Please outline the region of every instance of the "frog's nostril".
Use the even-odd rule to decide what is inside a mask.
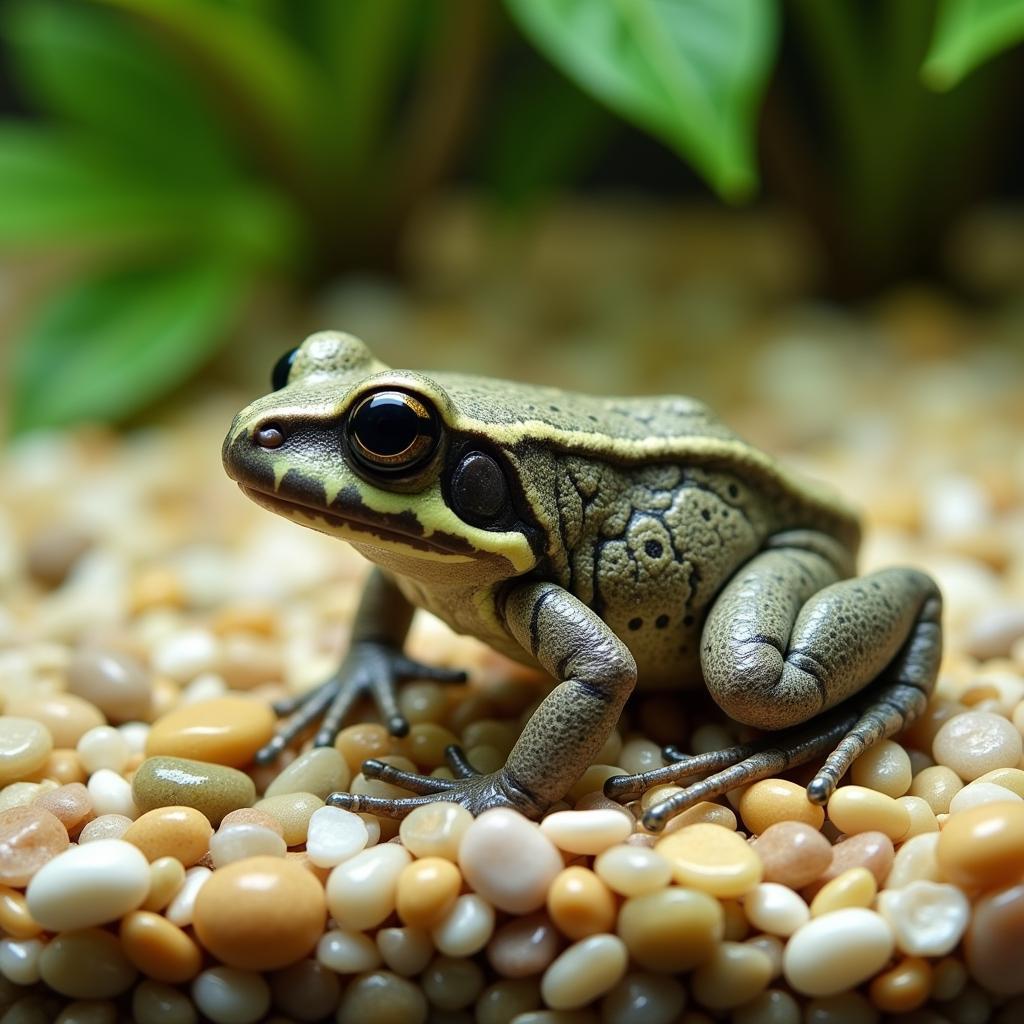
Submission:
[[[257,430],[254,434],[254,442],[260,447],[270,449],[274,449],[280,447],[284,442],[285,436],[282,430],[275,425],[267,425]]]

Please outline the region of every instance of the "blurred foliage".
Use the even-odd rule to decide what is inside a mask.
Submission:
[[[493,0],[9,0],[0,21],[15,84],[39,118],[0,122],[0,249],[53,263],[44,299],[19,336],[12,361],[14,429],[129,416],[185,379],[229,336],[264,285],[273,281],[306,295],[351,269],[394,269],[397,244],[409,215],[467,152],[475,154],[482,183],[497,203],[516,211],[594,165],[613,136],[609,110],[668,144],[729,202],[748,197],[757,185],[759,148],[773,188],[801,210],[826,244],[833,290],[865,291],[915,269],[969,185],[980,133],[990,132],[999,90],[977,66],[1024,37],[1024,0],[506,0],[504,10],[523,35],[513,33]],[[793,35],[814,88],[794,90],[776,66],[784,34]],[[525,38],[552,63],[517,68]],[[471,108],[482,93],[492,102],[474,121]],[[939,161],[947,173],[941,182],[929,172]],[[492,87],[498,69],[509,87]]]

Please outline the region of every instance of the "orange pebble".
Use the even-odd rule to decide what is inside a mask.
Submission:
[[[41,927],[32,917],[28,909],[26,899],[23,893],[7,886],[0,885],[0,929],[7,937],[20,940],[34,937],[42,931]]]
[[[359,723],[341,730],[336,737],[334,745],[344,757],[352,773],[359,773],[364,761],[371,758],[380,758],[394,750],[392,738],[384,726],[376,723]]]
[[[412,862],[403,868],[397,880],[396,909],[405,926],[429,928],[438,923],[453,906],[461,888],[462,876],[457,866],[447,859],[436,857],[426,857]]]
[[[184,983],[195,977],[201,968],[202,955],[198,946],[185,932],[158,913],[140,910],[127,914],[121,921],[120,936],[123,953],[141,973],[154,980],[170,984]]]
[[[590,869],[580,866],[571,866],[560,872],[551,883],[547,895],[547,907],[550,918],[560,931],[574,941],[595,934],[613,931],[617,903],[608,886]]]
[[[163,857],[173,857],[180,861],[186,868],[195,865],[207,853],[213,830],[206,816],[194,808],[183,806],[167,806],[154,809],[143,814],[132,823],[122,836],[124,840],[138,847],[151,862]]]
[[[884,1013],[898,1014],[910,1012],[922,1006],[929,999],[932,976],[932,967],[927,961],[919,957],[907,957],[893,967],[873,979],[869,987],[869,996],[874,1005]]]
[[[769,778],[754,783],[744,790],[739,802],[739,812],[746,826],[754,835],[759,835],[772,825],[784,821],[798,821],[820,830],[826,817],[823,808],[809,802],[805,787],[785,779]]]

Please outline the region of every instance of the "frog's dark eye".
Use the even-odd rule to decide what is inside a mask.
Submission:
[[[348,420],[348,436],[351,449],[356,459],[367,469],[390,473],[407,472],[426,461],[436,448],[440,435],[440,430],[436,416],[427,404],[411,394],[391,390],[377,392],[362,399],[355,407]]]
[[[487,526],[506,510],[509,498],[506,480],[501,468],[491,456],[478,451],[473,451],[464,456],[453,473],[450,491],[454,511],[464,520],[472,525]]]
[[[287,384],[290,371],[298,351],[297,347],[290,350],[280,357],[274,366],[271,377],[272,387],[275,391],[284,388]]]

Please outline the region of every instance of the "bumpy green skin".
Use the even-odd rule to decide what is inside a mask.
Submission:
[[[892,701],[883,694],[851,719],[849,749],[832,767],[841,774],[851,751],[892,732],[919,710],[934,680],[941,648],[938,592],[930,579],[912,570],[894,570],[850,582],[860,532],[855,515],[834,496],[798,479],[724,428],[702,404],[686,398],[600,398],[468,376],[389,370],[352,336],[324,331],[306,340],[297,353],[286,387],[255,402],[237,416],[224,445],[225,466],[250,497],[278,514],[348,541],[379,567],[360,613],[347,669],[332,681],[334,705],[316,742],[329,742],[358,688],[374,690],[373,676],[388,675],[376,688],[394,732],[403,729],[390,689],[397,678],[439,674],[400,658],[411,606],[425,607],[460,632],[476,636],[514,658],[540,664],[561,682],[529,721],[503,772],[449,782],[414,778],[371,762],[370,774],[405,784],[421,795],[405,801],[372,801],[338,793],[336,803],[395,814],[432,799],[458,799],[475,811],[506,803],[536,817],[566,793],[605,741],[633,687],[683,688],[704,683],[729,715],[762,729],[785,729],[813,718],[876,682],[914,691]],[[393,483],[360,469],[345,449],[344,423],[355,402],[380,387],[409,391],[435,407],[444,427],[438,454],[413,477]],[[474,449],[491,455],[502,466],[515,510],[498,527],[471,526],[450,507],[448,483],[459,460]],[[286,438],[277,449],[260,448],[255,435],[271,424]],[[370,673],[358,667],[363,655],[379,666]]]

